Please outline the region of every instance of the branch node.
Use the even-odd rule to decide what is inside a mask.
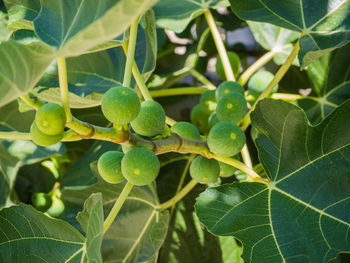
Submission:
[[[178,145],[176,149],[174,150],[177,152],[179,152],[183,144],[183,140],[182,137],[175,133],[172,133],[173,137],[175,137],[178,141]]]
[[[88,123],[84,123],[84,125],[85,125],[91,130],[89,134],[86,135],[82,134],[77,133],[79,132],[74,131],[74,133],[78,136],[83,139],[88,139],[92,137],[94,135],[95,131],[94,127],[90,124]]]

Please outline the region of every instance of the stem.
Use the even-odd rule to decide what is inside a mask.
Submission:
[[[215,90],[216,88],[216,86],[211,82],[203,75],[194,69],[191,69],[190,72],[195,78],[206,86],[207,86],[208,89]]]
[[[164,210],[173,206],[174,205],[187,195],[197,184],[197,182],[193,180],[191,180],[185,187],[172,198],[164,203],[161,204],[156,207],[162,210]]]
[[[31,135],[30,133],[14,132],[0,132],[0,139],[17,140],[31,140]]]
[[[246,143],[242,149],[241,154],[244,162],[246,166],[250,167],[248,168],[253,168],[252,162],[251,159],[247,145]]]
[[[132,70],[134,62],[134,58],[136,43],[137,37],[138,21],[138,17],[131,25],[130,27],[129,40],[127,52],[127,57],[123,81],[123,86],[128,87],[130,86],[132,74]]]
[[[300,99],[304,99],[307,98],[303,96],[298,94],[291,94],[279,93],[275,93],[270,96],[274,99],[280,99],[288,101],[292,101]],[[311,97],[306,97],[309,98]]]
[[[66,114],[67,123],[71,122],[72,120],[72,115],[70,110],[69,95],[68,88],[67,75],[67,71],[65,58],[57,58],[58,69],[59,81],[60,89],[62,100],[63,107]]]
[[[134,59],[133,58],[132,67],[132,73],[134,77],[140,91],[142,95],[145,100],[153,100],[153,99],[146,85],[143,77],[138,68],[136,63]],[[126,47],[124,44],[122,45],[124,52],[126,52]]]
[[[247,69],[243,72],[238,81],[240,85],[241,84],[243,86],[247,83],[249,79],[257,70],[263,66],[273,58],[275,54],[275,51],[271,50],[265,54],[257,60]]]
[[[259,97],[253,106],[246,115],[242,122],[242,129],[245,130],[249,126],[251,122],[250,117],[251,112],[254,111],[255,108],[258,102],[265,98],[271,93],[273,89],[280,81],[286,73],[291,66],[300,49],[299,40],[295,45],[291,53],[288,57],[286,61],[280,68],[272,80],[267,87]]]
[[[145,100],[153,100],[153,99],[148,89],[148,88],[145,83],[144,79],[139,70],[137,66],[135,61],[134,60],[133,65],[132,72],[136,82],[142,95]]]
[[[187,161],[182,174],[176,191],[175,196],[179,193],[182,187],[186,177],[188,171],[191,164],[191,163],[195,157],[195,155],[190,155],[192,156],[188,157]],[[174,203],[171,207],[171,213],[172,215],[176,203]]]
[[[104,233],[106,232],[118,214],[122,206],[127,198],[133,187],[133,184],[127,182],[111,210],[104,222]]]
[[[172,126],[177,122],[171,118],[167,116],[166,117],[166,124],[170,125],[168,126]]]
[[[189,67],[185,67],[181,69],[170,74],[170,76],[168,76],[167,80],[161,87],[164,89],[168,88],[172,86],[176,83],[181,79],[185,77],[190,74],[190,69]]]
[[[37,98],[33,98],[33,99],[26,96],[20,96],[21,99],[28,105],[32,107],[36,110],[38,110],[43,104],[44,106],[44,103],[38,99]]]
[[[165,166],[174,162],[185,160],[187,160],[190,158],[186,156],[181,156],[179,157],[173,158],[166,161],[162,163],[161,162],[160,168],[164,167]]]
[[[216,46],[223,65],[225,74],[226,75],[226,79],[230,81],[235,81],[235,78],[233,72],[227,53],[223,42],[221,38],[220,33],[217,27],[214,19],[209,9],[207,9],[204,13],[206,19],[209,26],[214,39],[215,44]]]
[[[206,90],[207,92],[208,88],[196,87],[183,87],[181,88],[177,88],[165,89],[155,90],[149,91],[153,98],[154,97],[175,96],[180,95],[188,95],[203,94]]]
[[[262,184],[268,185],[268,182],[264,179],[259,176],[255,171],[247,166],[241,162],[235,159],[228,157],[224,157],[218,156],[213,154],[212,157],[213,158],[219,161],[230,165],[244,172],[255,182],[264,183]]]

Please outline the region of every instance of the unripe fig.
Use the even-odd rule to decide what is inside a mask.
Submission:
[[[217,116],[220,121],[224,121],[231,122],[235,124],[236,124],[241,120],[243,119],[247,111],[247,104],[245,99],[244,96],[239,93],[235,92],[232,92],[228,94],[223,96],[218,103],[216,111]]]
[[[30,130],[32,141],[36,144],[40,146],[47,146],[55,144],[59,142],[63,137],[64,133],[62,131],[60,134],[54,135],[48,135],[44,133],[39,129],[34,121],[31,126]]]
[[[197,127],[200,132],[204,134],[208,132],[209,130],[208,122],[209,114],[205,110],[199,103],[198,105],[194,106],[191,112],[190,119],[192,124],[193,124]]]
[[[141,107],[139,115],[131,122],[131,126],[135,132],[141,135],[146,136],[153,136],[158,135],[162,133],[165,127],[165,114],[164,110],[161,105],[157,102],[153,101],[144,101],[141,103]]]
[[[195,140],[199,140],[201,139],[200,134],[197,128],[192,124],[188,122],[177,122],[170,128],[171,132],[175,133],[182,137],[186,139]]]
[[[207,90],[201,95],[200,100],[200,104],[205,111],[209,114],[214,111],[215,111],[217,102],[216,104],[215,90]]]
[[[231,51],[227,52],[227,53],[232,69],[235,77],[237,77],[240,71],[241,66],[240,57],[234,52],[229,52]],[[223,65],[220,57],[218,55],[216,66],[216,71],[222,80],[225,80],[226,78]]]
[[[119,86],[110,89],[104,94],[101,105],[102,111],[105,117],[111,122],[115,124],[121,125],[126,124],[130,122],[138,116],[140,109],[140,102],[138,97],[136,93],[131,89],[123,86]]]
[[[202,156],[197,156],[192,162],[190,166],[190,174],[192,178],[193,179],[198,182],[202,184],[206,184],[215,183],[218,179],[220,172],[220,167],[218,162],[214,159],[208,159]]]
[[[246,139],[245,135],[241,129],[236,125],[232,123],[226,122],[220,122],[213,127],[210,131],[208,135],[207,141],[209,149],[215,154],[220,156],[227,157],[233,156],[239,153],[243,147]]]
[[[213,112],[209,117],[208,122],[209,128],[211,128],[219,122],[219,120],[217,116],[216,112]]]
[[[215,92],[216,98],[217,102],[218,101],[224,96],[232,92],[236,92],[241,93],[244,97],[244,89],[238,82],[230,81],[224,81],[218,86]]]
[[[234,174],[237,170],[238,169],[228,164],[221,162],[219,162],[220,170],[220,177],[229,177],[233,175],[234,175]],[[236,156],[232,157],[235,159],[239,160],[239,158],[237,154]]]
[[[52,199],[52,203],[48,210],[46,211],[49,215],[53,217],[57,217],[59,216],[64,212],[65,206],[62,200],[56,196],[53,196]]]
[[[121,182],[125,179],[122,174],[121,169],[121,161],[124,155],[122,152],[116,151],[108,151],[103,154],[99,159],[97,165],[100,176],[107,182],[111,184],[116,184]]]
[[[66,122],[66,116],[63,108],[57,104],[53,103],[47,103],[40,107],[37,112],[35,116],[35,121],[37,126],[40,130],[42,132],[48,135],[54,135],[61,134],[64,130],[64,129]]]
[[[267,71],[260,71],[256,73],[250,78],[250,79],[248,83],[248,90],[249,94],[250,94],[256,98],[258,98],[260,95],[267,87],[274,77],[274,76],[271,72]],[[276,92],[278,88],[278,85],[276,85],[273,90],[272,92]]]
[[[52,202],[51,196],[49,194],[41,192],[39,192],[34,194],[33,193],[31,200],[34,207],[38,210],[44,212],[51,206]]]
[[[152,151],[145,148],[134,148],[127,152],[123,158],[121,163],[121,167],[123,175],[129,182],[135,185],[140,186],[147,185],[156,179],[160,169],[160,164],[158,159],[156,155]]]

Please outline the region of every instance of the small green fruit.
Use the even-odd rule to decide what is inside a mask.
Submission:
[[[111,122],[115,124],[122,125],[126,124],[130,122],[138,116],[140,109],[140,102],[138,97],[136,93],[131,89],[123,86],[119,86],[110,89],[104,94],[101,105],[104,116]]]
[[[220,121],[224,121],[231,122],[235,124],[236,124],[241,120],[243,119],[247,111],[247,104],[245,99],[243,95],[239,93],[235,92],[232,92],[228,94],[223,96],[218,103],[216,111],[217,116]]]
[[[44,212],[51,206],[52,202],[51,196],[48,194],[42,192],[38,192],[38,193],[33,194],[31,200],[34,207],[38,210]]]
[[[111,184],[116,184],[121,182],[125,179],[122,174],[121,169],[121,161],[124,155],[122,152],[116,151],[108,151],[103,154],[99,159],[97,165],[100,176],[107,182]]]
[[[248,83],[248,90],[249,94],[250,94],[256,98],[258,98],[260,95],[267,87],[274,77],[274,76],[271,72],[265,71],[260,71],[256,73],[250,78],[250,79]],[[273,90],[272,92],[276,92],[278,88],[278,85],[276,85]]]
[[[53,196],[52,199],[52,203],[48,210],[46,211],[49,215],[53,217],[57,217],[61,215],[64,211],[65,207],[63,201],[57,197],[55,196]]]
[[[160,164],[158,159],[156,155],[151,151],[145,148],[134,148],[125,154],[122,160],[121,165],[122,172],[125,178],[131,183],[135,185],[140,186],[147,185],[154,181],[158,174],[160,169]]]
[[[54,135],[48,135],[44,133],[39,129],[34,121],[31,126],[30,130],[32,141],[36,144],[40,146],[47,146],[55,144],[59,142],[63,137],[63,134],[65,133],[61,132],[60,134]]]
[[[221,162],[219,162],[220,170],[220,177],[224,177],[224,178],[232,176],[237,170],[238,169],[228,164]],[[235,159],[239,160],[239,158],[237,154],[236,156],[232,157]]]
[[[188,122],[177,122],[170,128],[171,132],[175,133],[182,137],[186,139],[193,140],[201,140],[201,137],[199,132],[197,128],[192,124]]]
[[[200,104],[205,111],[209,114],[214,111],[215,111],[217,102],[216,104],[215,90],[207,90],[201,95],[200,100]]]
[[[38,128],[44,133],[48,135],[56,135],[61,133],[65,130],[64,129],[66,122],[66,116],[63,108],[57,104],[53,103],[47,103],[39,108],[35,116],[35,121]]]
[[[209,117],[208,122],[209,128],[211,128],[219,122],[219,118],[218,120],[216,112],[213,112]]]
[[[205,109],[199,104],[195,106],[194,106],[191,112],[190,117],[191,122],[196,126],[201,133],[205,134],[209,131],[209,127],[208,122],[209,115]]]
[[[240,57],[234,52],[227,52],[228,57],[233,71],[235,77],[237,77],[240,71],[241,66]],[[216,71],[220,78],[224,80],[226,79],[226,75],[225,74],[223,65],[220,57],[218,57],[217,60],[216,67]]]
[[[142,101],[141,106],[140,112],[136,119],[131,122],[131,126],[135,132],[141,135],[146,136],[154,136],[162,133],[165,127],[165,114],[164,110],[161,105],[157,102],[153,101]]]
[[[192,178],[193,179],[198,182],[202,184],[206,184],[215,183],[218,179],[220,172],[220,167],[218,161],[217,161],[213,159],[208,159],[202,156],[197,156],[192,162],[190,166],[190,174]]]
[[[216,97],[217,102],[218,101],[224,96],[232,92],[236,92],[241,93],[244,97],[244,89],[238,82],[230,81],[224,81],[218,86],[215,93]]]
[[[233,156],[239,153],[243,147],[246,139],[245,135],[241,129],[236,125],[232,123],[228,122],[220,122],[213,127],[210,131],[208,136],[207,141],[210,151],[220,156],[227,157]]]

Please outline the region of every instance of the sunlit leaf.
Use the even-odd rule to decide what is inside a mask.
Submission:
[[[235,183],[207,189],[197,200],[196,207],[197,214],[209,231],[217,235],[233,236],[239,239],[243,244],[243,256],[244,262],[277,262],[327,262],[341,252],[350,252],[349,236],[350,220],[348,211],[350,207],[350,133],[343,132],[350,129],[350,101],[346,102],[332,113],[319,125],[315,127],[309,125],[305,114],[301,109],[286,102],[266,99],[259,103],[251,116],[253,125],[260,133],[255,141],[257,145],[260,159],[267,174],[271,181],[268,186],[257,183]]]
[[[61,220],[53,219],[34,209],[33,207],[23,204],[4,209],[0,211],[0,225],[1,229],[0,238],[0,253],[2,261],[11,263],[32,262],[38,262],[40,261],[57,263],[66,262],[102,262],[101,257],[100,250],[103,228],[102,199],[100,194],[94,194],[87,199],[85,205],[84,210],[80,215],[81,221],[84,217],[84,224],[87,229],[87,235],[85,239],[76,229],[67,223]]]
[[[54,47],[57,51],[59,56],[76,56],[85,52],[97,46],[113,39],[122,34],[134,20],[147,11],[157,0],[102,0],[97,2],[92,0],[60,0],[56,1],[46,0],[41,0],[41,9],[39,14],[34,21],[34,28],[36,33],[42,41]]]
[[[54,58],[52,50],[45,45],[38,43],[33,43],[30,47],[11,41],[0,43],[0,93],[2,94],[0,100],[0,107],[8,103],[31,90],[38,81]]]
[[[169,29],[176,32],[182,32],[190,22],[192,20],[203,13],[206,9],[211,8],[216,9],[220,7],[225,7],[229,5],[228,0],[180,0],[176,1],[170,0],[161,0],[154,8],[155,13],[156,17],[156,22],[158,26],[164,28]]]
[[[242,19],[269,23],[289,29],[301,33],[299,59],[300,64],[304,67],[311,63],[312,61],[325,54],[348,43],[350,38],[350,2],[347,0],[323,0],[319,1],[311,0],[291,0],[287,1],[273,0],[248,0],[244,1],[238,0],[230,0],[231,7],[236,14]]]
[[[336,108],[345,101],[350,98],[350,78],[349,74],[350,70],[350,66],[348,62],[350,58],[350,45],[346,45],[346,46],[330,54],[327,54],[314,62],[308,66],[307,71],[313,84],[313,86],[316,96],[309,96],[296,102],[298,106],[304,109],[311,123],[318,124]]]
[[[274,62],[279,65],[283,64],[291,52],[293,48],[293,42],[299,38],[299,34],[296,32],[267,23],[248,21],[248,25],[253,34],[254,38],[264,49],[269,50],[275,52],[274,57]],[[298,65],[298,61],[296,58],[293,63],[294,65]]]
[[[167,231],[168,221],[168,213],[165,211],[158,211],[155,207],[158,202],[149,186],[145,187],[134,187],[123,206],[116,219],[105,234],[102,245],[102,250],[103,262],[144,262],[153,259],[158,251],[164,240]],[[80,190],[63,190],[63,196],[67,209],[65,212],[64,218],[75,225],[76,223],[73,219],[74,215],[82,205],[84,201],[91,193],[98,192],[102,192],[103,200],[104,214],[107,215],[122,190],[124,184],[112,185],[101,182],[94,186]]]

